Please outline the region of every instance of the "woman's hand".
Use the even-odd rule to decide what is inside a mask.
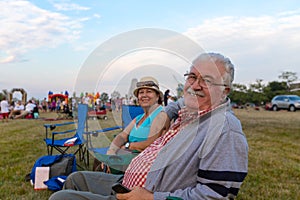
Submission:
[[[131,192],[123,194],[118,193],[116,196],[118,200],[152,200],[154,199],[153,195],[154,194],[149,191],[141,187],[134,187]]]
[[[101,168],[103,171],[103,172],[107,173],[111,173],[110,167],[102,162],[101,164]]]

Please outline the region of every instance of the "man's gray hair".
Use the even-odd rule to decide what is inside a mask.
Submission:
[[[208,59],[214,62],[220,62],[224,64],[225,69],[227,73],[223,76],[224,81],[230,88],[234,79],[234,66],[230,60],[230,59],[226,57],[221,54],[217,53],[202,53],[204,54],[200,54],[193,62],[193,64],[197,62],[202,60],[206,60]]]

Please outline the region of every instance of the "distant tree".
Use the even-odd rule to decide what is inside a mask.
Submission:
[[[270,86],[270,91],[276,92],[276,91],[278,92],[287,90],[286,89],[286,84],[283,82],[271,81],[273,82],[269,82],[268,85],[269,88]]]
[[[261,79],[257,79],[255,83],[251,84],[250,83],[250,88],[248,88],[252,91],[261,93],[263,91],[264,85],[262,83],[263,80]]]
[[[234,102],[238,104],[239,105],[243,105],[247,103],[253,103],[260,106],[261,102],[266,102],[267,99],[263,93],[264,86],[261,79],[257,79],[255,83],[249,85],[249,89],[246,85],[240,84],[233,84],[233,92],[232,90],[229,96],[232,102]]]
[[[247,86],[242,84],[238,84],[234,83],[232,87],[232,91],[230,92],[229,97],[233,103],[234,102],[238,104],[238,105],[242,105],[246,103],[247,101],[248,103],[247,90]]]
[[[233,91],[246,92],[247,92],[247,86],[242,84],[238,84],[237,83],[233,84],[232,89],[233,87]]]
[[[298,73],[294,72],[293,72],[286,71],[282,72],[282,74],[278,76],[278,78],[283,80],[286,84],[288,90],[290,90],[290,83],[291,83],[297,80],[298,79],[297,74]]]
[[[114,99],[120,98],[121,96],[121,94],[117,91],[113,91],[112,95],[111,93],[111,98]]]
[[[271,81],[273,82],[269,82],[265,88],[263,90],[263,94],[266,96],[267,100],[267,101],[271,101],[272,98],[276,95],[281,94],[285,94],[287,89],[287,86],[285,82]]]
[[[248,102],[247,96],[248,97],[246,92],[238,91],[233,90],[229,95],[229,99],[230,98],[232,103],[234,102],[238,104],[238,105],[242,105],[246,103],[247,102]]]

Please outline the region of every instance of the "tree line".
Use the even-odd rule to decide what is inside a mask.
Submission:
[[[299,85],[293,83],[298,79],[296,72],[291,72],[285,71],[277,77],[283,81],[273,81],[266,84],[266,85],[262,84],[263,79],[257,79],[255,83],[253,83],[248,86],[241,84],[233,84],[233,89],[229,96],[231,100],[239,105],[243,105],[247,103],[254,103],[255,105],[259,105],[264,104],[271,101],[274,96],[282,94],[289,94],[300,95],[300,89]],[[292,90],[298,88],[299,90]]]

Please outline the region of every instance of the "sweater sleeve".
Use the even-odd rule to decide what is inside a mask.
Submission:
[[[222,134],[215,146],[204,158],[200,159],[198,173],[194,175],[197,176],[197,184],[193,187],[189,187],[178,189],[172,192],[154,192],[154,200],[164,199],[168,196],[173,196],[188,200],[215,199],[234,198],[237,194],[243,181],[247,175],[248,165],[248,147],[246,139],[243,133],[229,130],[224,134]]]
[[[178,111],[182,108],[184,107],[184,100],[185,99],[181,98],[179,100],[175,102],[170,102],[165,108],[164,106],[164,110],[167,114],[170,120],[173,120],[174,118],[174,122],[178,117]]]

